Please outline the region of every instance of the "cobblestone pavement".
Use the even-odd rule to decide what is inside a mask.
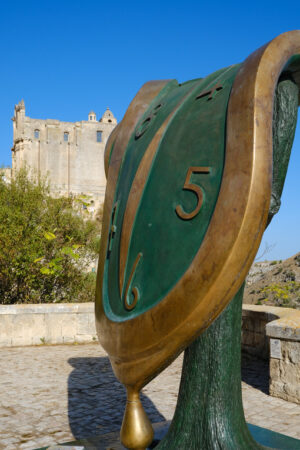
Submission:
[[[114,377],[107,356],[98,344],[80,345],[47,346],[0,349],[0,449],[30,449],[116,430],[120,428],[125,401],[125,393],[123,388]],[[300,438],[300,406],[267,395],[268,383],[266,362],[245,360],[243,366],[243,397],[247,422],[295,437]],[[158,422],[172,418],[176,401],[183,357],[179,357],[175,362],[154,380],[143,391],[142,400],[151,422]]]

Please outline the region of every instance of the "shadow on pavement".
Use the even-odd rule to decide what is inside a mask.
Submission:
[[[69,376],[68,381],[68,415],[70,427],[73,434],[76,439],[80,439],[99,434],[120,430],[126,401],[126,395],[124,387],[120,384],[113,373],[108,357],[91,357],[81,358],[72,358],[67,361],[74,369]],[[165,417],[158,411],[150,399],[141,393],[141,400],[149,418],[152,423],[165,421]]]
[[[242,368],[241,372],[242,376],[242,380],[246,383],[268,395],[269,393],[269,361],[265,360],[243,353],[242,354]]]

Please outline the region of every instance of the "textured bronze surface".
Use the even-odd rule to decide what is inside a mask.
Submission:
[[[214,97],[215,93],[220,90],[224,88],[223,87],[220,83],[216,83],[211,89],[204,91],[203,91],[198,95],[197,95],[196,99],[199,99],[203,97],[208,96],[208,98],[206,99],[210,100]]]
[[[109,320],[104,313],[101,289],[97,288],[96,309],[96,320],[98,335],[103,346],[109,354],[116,376],[135,394],[170,362],[214,321],[241,286],[257,251],[266,224],[270,201],[272,170],[272,126],[273,98],[278,78],[292,56],[300,52],[300,31],[293,31],[281,35],[249,56],[240,69],[235,79],[230,98],[227,117],[226,159],[219,197],[206,235],[192,263],[184,275],[162,301],[151,309],[149,314],[142,314],[130,320],[120,323]],[[116,135],[108,172],[108,183],[104,213],[103,242],[107,242],[109,223],[113,202],[113,196],[123,153],[127,142],[144,110],[138,97],[155,95],[164,85],[151,86],[151,93],[141,90],[127,112]],[[103,268],[107,246],[102,245],[99,262],[97,287],[102,286]],[[141,109],[139,115],[135,109],[135,104]],[[204,91],[202,96],[212,94]]]

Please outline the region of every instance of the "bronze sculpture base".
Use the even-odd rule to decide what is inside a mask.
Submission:
[[[119,432],[108,433],[89,438],[71,442],[55,446],[45,447],[36,450],[63,450],[68,448],[69,446],[74,448],[74,446],[81,448],[83,450],[124,450],[124,448],[120,442]],[[248,424],[249,429],[255,440],[256,441],[265,446],[271,448],[275,448],[279,450],[300,450],[300,440],[263,428],[254,425]],[[170,421],[153,424],[155,434],[153,444],[148,449],[154,449],[158,442],[163,438],[167,431],[170,424]]]

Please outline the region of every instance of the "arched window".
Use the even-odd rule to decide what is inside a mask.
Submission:
[[[40,135],[40,131],[37,129],[35,130],[34,131],[34,137],[35,139],[39,139]]]
[[[102,142],[102,131],[97,131],[97,142]]]
[[[64,132],[64,141],[67,142],[68,142],[69,138],[69,133],[68,132]]]

